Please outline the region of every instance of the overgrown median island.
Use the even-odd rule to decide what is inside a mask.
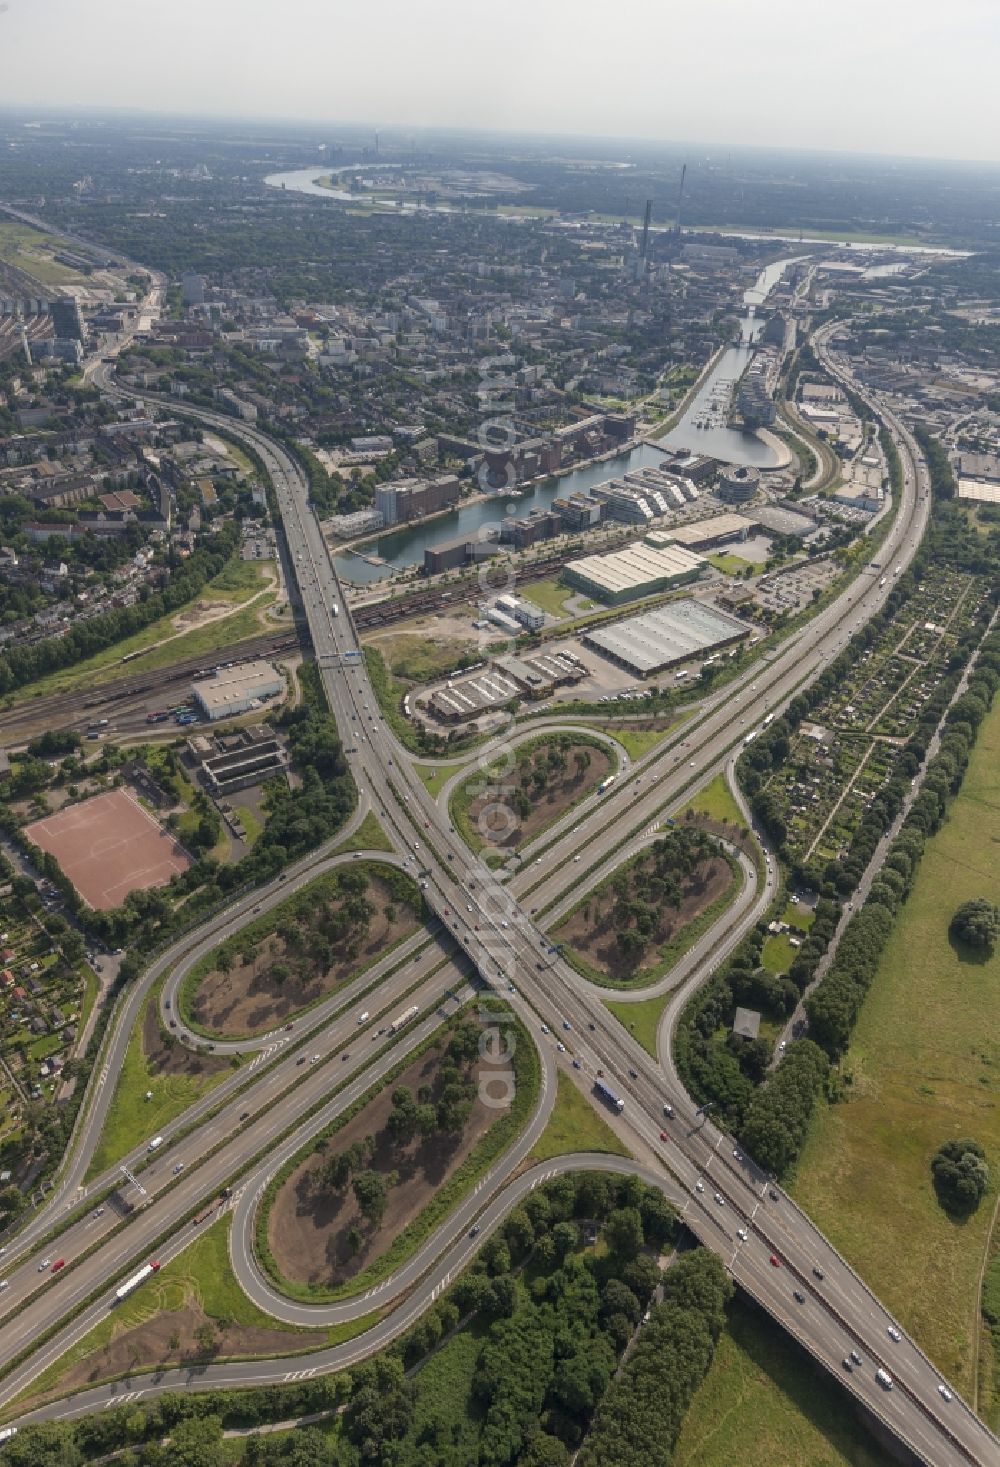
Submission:
[[[507,755],[482,770],[477,769],[454,791],[449,810],[460,833],[474,852],[490,846],[510,853],[537,836],[583,799],[617,769],[617,757],[606,743],[583,733],[542,734],[513,748],[513,765]]]
[[[719,841],[706,831],[689,824],[672,827],[584,897],[553,930],[554,940],[561,945],[564,957],[585,977],[604,986],[626,985],[645,986],[662,976],[729,905],[740,889],[740,866]]]
[[[369,1326],[377,1317],[372,1314],[348,1327],[313,1330],[283,1324],[264,1313],[246,1297],[234,1278],[228,1256],[229,1215],[212,1222],[180,1256],[164,1264],[158,1273],[142,1285],[37,1378],[19,1403],[22,1409],[129,1374],[188,1366],[194,1370],[214,1361],[271,1357],[322,1348]]]
[[[683,1254],[663,1273],[664,1258],[677,1238],[677,1217],[660,1191],[637,1178],[587,1172],[557,1176],[526,1196],[482,1246],[471,1263],[411,1328],[380,1353],[335,1376],[296,1371],[282,1387],[152,1393],[89,1417],[24,1426],[12,1445],[17,1467],[103,1457],[127,1446],[147,1456],[167,1452],[171,1462],[328,1462],[350,1467],[389,1461],[399,1467],[465,1467],[477,1463],[565,1467],[582,1443],[588,1462],[607,1464],[667,1461],[687,1401],[709,1363],[730,1287],[718,1258],[700,1248]],[[325,1419],[224,1444],[222,1430],[293,1420],[320,1412]],[[616,1379],[616,1369],[637,1330],[637,1343]],[[652,1294],[663,1278],[665,1303],[656,1306]]]
[[[533,1112],[539,1092],[540,1064],[533,1041],[520,1022],[500,1000],[484,999],[454,1015],[284,1165],[270,1183],[257,1211],[255,1232],[257,1257],[278,1286],[291,1297],[318,1302],[347,1297],[375,1284],[397,1268],[466,1194],[490,1164],[518,1137]]]
[[[386,954],[419,927],[424,905],[415,881],[393,866],[373,861],[357,861],[316,879],[268,914],[252,922],[197,963],[186,976],[180,990],[179,1005],[183,1019],[200,1032],[229,1037],[254,1037],[324,998]]]

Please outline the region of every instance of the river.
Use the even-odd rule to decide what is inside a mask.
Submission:
[[[424,549],[467,534],[471,539],[484,525],[497,524],[506,516],[522,518],[535,509],[548,508],[552,501],[621,475],[627,470],[663,462],[663,451],[654,445],[645,443],[603,462],[584,464],[566,476],[550,478],[526,489],[515,499],[503,495],[469,504],[424,522],[417,522],[389,532],[366,545],[364,554],[346,550],[334,555],[338,575],[350,583],[367,584],[390,577],[394,571],[423,563]],[[753,342],[762,325],[753,316],[793,259],[789,258],[767,265],[742,297],[748,313],[740,323],[745,346],[727,348],[675,428],[660,441],[666,449],[684,449],[706,454],[732,464],[750,464],[764,469],[774,467],[778,458],[765,441],[755,435],[721,426],[701,431],[693,423],[708,412],[716,392],[720,395],[717,410],[750,359]],[[365,557],[366,553],[384,563],[373,565]]]
[[[766,299],[785,270],[795,259],[787,258],[772,263],[763,269],[752,287],[744,292],[743,301],[748,313],[740,322],[741,345],[727,347],[678,424],[658,442],[668,449],[689,451],[710,456],[726,463],[753,466],[763,469],[773,468],[779,463],[778,456],[765,440],[755,434],[728,427],[725,422],[733,387],[750,362],[763,322],[756,320],[755,311]],[[697,427],[698,421],[711,420],[712,426],[705,429]]]
[[[651,443],[642,445],[601,463],[583,465],[568,475],[549,479],[524,490],[517,499],[503,496],[462,506],[446,514],[390,531],[366,545],[364,554],[344,550],[334,556],[339,576],[358,585],[388,578],[395,571],[423,563],[424,549],[463,535],[474,536],[484,525],[497,524],[506,516],[523,517],[536,509],[547,508],[554,498],[585,490],[632,468],[662,463],[662,451]],[[755,308],[763,303],[793,258],[786,258],[766,266],[742,298],[748,314],[741,320],[742,345],[726,349],[677,425],[660,441],[665,449],[680,449],[708,455],[727,463],[772,468],[778,462],[775,452],[758,436],[726,427],[721,420],[730,390],[747,365],[761,324],[754,317]],[[265,184],[333,201],[351,200],[351,194],[319,186],[316,181],[332,171],[315,166],[267,176]],[[708,430],[696,428],[695,421],[711,414],[719,423]],[[370,170],[373,164],[353,165],[356,171]],[[377,558],[382,564],[371,564],[365,555]]]

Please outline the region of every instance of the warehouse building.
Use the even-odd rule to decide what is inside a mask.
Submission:
[[[505,656],[494,659],[487,670],[461,681],[453,681],[432,696],[429,707],[437,719],[448,723],[457,723],[502,706],[513,699],[537,700],[551,693],[556,687],[577,684],[586,674],[586,666],[573,652],[536,652],[524,657]]]
[[[206,719],[213,721],[243,713],[283,692],[285,685],[282,675],[270,664],[264,661],[257,661],[230,668],[221,668],[209,679],[192,683],[191,696],[197,703]]]
[[[583,643],[630,672],[640,676],[647,676],[687,660],[733,644],[749,634],[751,628],[741,620],[693,598],[687,598],[604,628],[598,628],[584,635]]]
[[[650,543],[666,543],[672,542],[692,551],[715,548],[728,543],[745,541],[758,529],[754,521],[735,513],[724,513],[713,517],[657,533],[655,542],[651,534]]]
[[[566,581],[596,599],[611,605],[617,605],[675,587],[697,579],[704,565],[702,558],[675,544],[657,547],[638,542],[620,551],[601,556],[589,556],[567,563],[564,574]]]

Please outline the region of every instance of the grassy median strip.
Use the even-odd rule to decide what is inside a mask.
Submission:
[[[334,857],[357,850],[379,850],[391,852],[393,847],[373,811],[368,811],[360,825],[353,835],[335,848],[330,855]]]
[[[607,1008],[642,1045],[654,1059],[658,1061],[657,1036],[663,1012],[671,996],[670,992],[656,997],[634,1002],[604,1000]]]
[[[223,1068],[198,1076],[178,1073],[152,1073],[144,1051],[143,1032],[149,1003],[157,1004],[165,979],[161,979],[151,989],[134,1023],[100,1139],[85,1176],[85,1182],[102,1174],[147,1137],[151,1137],[228,1076],[231,1068]],[[231,1067],[238,1068],[238,1058]]]
[[[324,1129],[314,1135],[281,1167],[270,1181],[255,1214],[255,1246],[257,1258],[281,1291],[291,1298],[313,1302],[330,1302],[349,1298],[380,1283],[412,1255],[437,1224],[467,1196],[473,1186],[518,1137],[534,1112],[540,1089],[540,1063],[535,1044],[519,1019],[499,999],[479,999],[478,1010],[490,1009],[502,1017],[503,1026],[514,1033],[512,1061],[515,1084],[514,1099],[510,1108],[497,1120],[425,1208],[397,1236],[387,1251],[355,1277],[335,1287],[303,1285],[283,1277],[268,1243],[268,1214],[277,1192],[300,1163],[317,1149],[317,1143],[329,1140],[420,1056],[439,1043],[448,1026],[472,1006],[465,1006],[416,1046]]]
[[[533,1147],[528,1160],[533,1163],[576,1152],[602,1152],[625,1156],[632,1154],[603,1118],[562,1069],[557,1072],[557,1099],[551,1115],[540,1137]]]

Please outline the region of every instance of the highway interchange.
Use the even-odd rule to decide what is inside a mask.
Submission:
[[[117,1009],[57,1193],[10,1248],[10,1288],[0,1298],[5,1360],[27,1355],[0,1383],[0,1404],[11,1401],[48,1363],[106,1314],[112,1282],[150,1254],[168,1259],[187,1239],[161,1242],[234,1180],[231,1255],[239,1282],[262,1307],[289,1323],[322,1325],[364,1315],[413,1284],[402,1305],[348,1344],[307,1356],[166,1372],[77,1395],[24,1419],[83,1412],[155,1389],[263,1382],[343,1366],[405,1327],[448,1282],[525,1190],[564,1165],[626,1166],[607,1157],[551,1162],[509,1181],[528,1155],[552,1108],[556,1069],[575,1056],[589,1078],[600,1065],[626,1103],[616,1125],[698,1238],[722,1257],[735,1280],[924,1463],[1000,1463],[1000,1445],[959,1397],[944,1401],[939,1374],[809,1220],[686,1096],[672,1066],[655,1062],[605,1008],[600,994],[564,963],[543,931],[568,895],[591,884],[706,779],[727,767],[746,733],[824,667],[888,594],[873,575],[861,575],[833,602],[619,779],[606,795],[593,797],[537,842],[543,852],[507,882],[471,854],[411,767],[410,758],[380,714],[327,549],[296,462],[268,437],[218,414],[196,415],[244,438],[262,458],[272,478],[317,662],[361,794],[352,829],[373,808],[395,849],[395,860],[427,874],[425,895],[439,922],[538,1040],[543,1079],[541,1103],[523,1136],[490,1175],[376,1295],[334,1305],[300,1305],[279,1296],[260,1273],[252,1251],[254,1204],[280,1160],[370,1086],[440,1022],[449,988],[464,995],[462,970],[448,944],[420,934],[288,1030],[255,1042],[256,1059],[231,1075],[165,1132],[164,1147],[137,1177],[149,1192],[144,1205],[123,1222],[110,1206],[98,1219],[88,1203],[113,1181],[115,1169],[80,1190],[99,1138],[126,1046],[147,995],[165,973],[171,974],[160,1003],[175,995],[183,970],[225,936],[326,869],[345,831],[269,887],[243,896],[226,913],[162,954]],[[692,956],[668,1009],[668,1031],[687,996],[771,903],[779,877],[766,855],[757,874],[747,870],[743,898]],[[930,508],[926,469],[906,431],[879,405],[904,460],[905,491],[882,554],[904,565],[917,549]],[[376,1026],[413,1001],[421,1015],[393,1044],[379,1044]],[[65,1256],[73,1266],[55,1280],[36,1271],[44,1240],[44,1256]],[[848,1374],[841,1363],[853,1348],[865,1363]],[[893,1377],[891,1393],[875,1383],[879,1365]],[[362,994],[372,1020],[356,1024]],[[138,1169],[147,1158],[144,1147],[127,1159]],[[97,369],[95,382],[111,391],[107,370]],[[58,1332],[36,1351],[31,1345],[53,1329]]]

